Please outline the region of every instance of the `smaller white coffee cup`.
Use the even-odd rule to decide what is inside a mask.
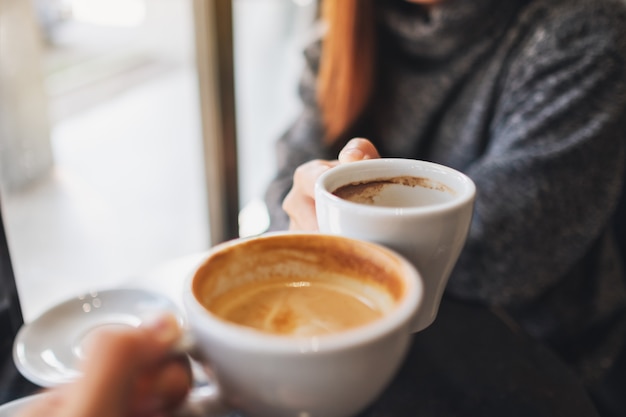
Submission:
[[[449,167],[424,161],[408,159],[384,158],[341,164],[325,172],[316,182],[315,191],[317,221],[321,232],[346,236],[382,244],[400,253],[416,266],[424,281],[424,301],[413,327],[416,332],[429,326],[435,320],[441,299],[451,272],[465,243],[472,217],[476,189],[472,179]],[[335,194],[343,194],[342,198]]]
[[[209,368],[213,381],[219,388],[211,398],[211,408],[223,411],[224,407],[242,411],[248,417],[348,417],[357,413],[377,398],[390,381],[403,361],[412,338],[412,326],[422,298],[422,281],[414,266],[398,254],[380,245],[339,236],[316,233],[270,233],[265,235],[226,242],[211,249],[207,258],[188,281],[183,296],[190,336],[193,341],[192,354]],[[283,302],[294,295],[289,293],[279,302],[269,302],[259,308],[261,324],[279,332],[268,331],[235,322],[225,311],[247,312],[256,302],[245,298],[249,288],[265,288],[264,284],[280,281],[285,277],[289,279],[285,286],[298,290],[312,286],[328,284],[341,292],[358,294],[360,300],[383,314],[371,321],[326,333],[310,329],[307,320],[301,322],[291,314],[291,307],[282,310]],[[336,312],[345,311],[344,304],[333,310],[326,297],[312,298],[310,305],[324,314],[327,307],[331,323]],[[332,327],[317,316],[313,327],[324,329]],[[232,299],[235,307],[229,310],[228,304]],[[193,404],[187,404],[187,411],[193,410]],[[244,317],[257,318],[256,313]],[[296,307],[303,307],[299,298]],[[202,415],[209,415],[205,408]]]

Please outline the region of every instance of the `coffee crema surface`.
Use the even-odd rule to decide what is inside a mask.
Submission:
[[[355,203],[388,207],[411,207],[437,204],[451,201],[455,193],[452,189],[444,184],[428,178],[411,176],[397,176],[364,181],[356,181],[339,187],[332,192],[335,196]]]
[[[373,248],[366,242],[351,242],[317,234],[314,239],[305,239],[296,235],[276,239],[258,239],[238,244],[207,259],[194,276],[192,288],[194,296],[204,308],[220,319],[275,335],[311,337],[339,332],[365,325],[382,317],[395,308],[404,295],[405,288],[398,271],[398,259],[389,253]]]
[[[308,336],[321,335],[345,330],[365,324],[381,317],[383,313],[377,305],[363,295],[345,285],[327,280],[313,280],[301,281],[283,278],[256,283],[245,284],[228,291],[212,300],[206,307],[218,316],[226,320],[266,332],[283,335]]]

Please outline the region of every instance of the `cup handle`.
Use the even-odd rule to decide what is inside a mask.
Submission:
[[[194,384],[186,399],[174,413],[174,417],[226,417],[232,414],[234,410],[224,403],[219,387],[219,385],[214,376],[207,372],[201,364],[202,358],[198,350],[194,340],[189,333],[185,333],[181,338],[174,348],[174,354],[186,354],[190,358],[193,380]]]

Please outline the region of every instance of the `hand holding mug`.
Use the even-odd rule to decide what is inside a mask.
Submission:
[[[203,262],[185,282],[182,301],[186,312],[186,330],[182,333],[175,323],[167,321],[156,326],[118,330],[96,339],[93,350],[88,350],[82,377],[66,385],[55,388],[23,413],[21,417],[58,416],[78,417],[153,416],[170,413],[189,390],[188,372],[177,360],[181,352],[187,352],[206,368],[209,384],[193,388],[187,400],[170,415],[199,417],[224,416],[234,411],[250,417],[350,417],[362,410],[379,396],[397,372],[408,350],[412,334],[412,325],[422,300],[422,280],[413,266],[398,254],[379,245],[338,236],[315,233],[274,233],[243,239],[238,239],[213,246]]]
[[[175,317],[166,315],[145,326],[134,328],[103,329],[94,334],[87,349],[86,359],[82,363],[81,370],[83,377],[73,382],[51,389],[18,413],[18,417],[77,417],[162,416],[172,412],[181,404],[190,389],[191,379],[188,361],[183,356],[171,354],[182,333]]]
[[[378,152],[374,146],[369,140],[361,138],[356,138],[349,141],[339,154],[338,160],[333,161],[319,160],[314,160],[306,163],[297,168],[294,174],[293,185],[283,202],[283,208],[290,218],[290,230],[298,231],[317,231],[318,227],[315,208],[315,202],[314,187],[316,181],[322,173],[339,164],[343,164],[362,160],[379,158]]]
[[[473,181],[458,171],[441,165],[408,159],[379,159],[379,154],[371,142],[365,139],[357,138],[350,141],[339,154],[338,161],[312,161],[299,167],[294,176],[294,185],[284,201],[283,207],[290,217],[290,230],[315,230],[375,242],[391,248],[403,255],[417,267],[425,281],[425,298],[420,317],[415,324],[414,330],[419,331],[429,326],[434,320],[449,277],[467,237],[471,220],[476,190]]]

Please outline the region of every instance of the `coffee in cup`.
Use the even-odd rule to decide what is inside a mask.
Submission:
[[[274,249],[268,253],[263,241],[252,240],[241,243],[237,249],[220,255],[237,271],[225,271],[212,265],[199,270],[193,284],[194,295],[207,310],[224,320],[276,335],[311,337],[348,330],[368,323],[382,317],[393,309],[401,294],[397,277],[391,276],[393,270],[380,266],[364,255],[368,252],[355,252],[352,248],[354,242],[348,242],[348,248],[338,249],[340,242],[334,241],[332,245],[321,239],[310,239],[303,242],[294,237],[297,247],[288,246]],[[242,264],[238,251],[247,251],[247,257],[256,259],[254,266]],[[303,252],[307,255],[306,263],[302,263]]]
[[[360,288],[351,288],[350,282],[338,283],[325,276],[317,278],[296,281],[291,277],[280,277],[261,283],[252,283],[232,289],[208,302],[205,306],[208,310],[224,320],[277,335],[314,336],[342,331],[362,325],[381,317],[384,313],[384,307],[379,305]]]
[[[401,208],[406,207],[416,207],[434,205],[451,201],[456,192],[444,183],[429,178],[405,175],[392,177],[374,178],[370,180],[357,181],[342,185],[332,191],[332,194],[340,198],[351,202],[376,206]]]

